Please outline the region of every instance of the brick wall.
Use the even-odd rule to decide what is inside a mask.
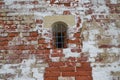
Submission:
[[[27,1],[11,0],[12,1],[1,0],[0,3],[0,66],[1,70],[0,75],[0,79],[7,80],[13,80],[24,79],[31,80],[29,79],[38,80],[93,80],[92,68],[91,63],[97,63],[95,62],[101,63],[108,62],[109,58],[106,57],[108,56],[113,57],[114,55],[107,55],[104,53],[112,53],[108,50],[110,49],[111,51],[113,47],[114,48],[119,51],[120,44],[115,43],[111,40],[114,38],[119,41],[119,37],[116,32],[113,36],[110,29],[110,25],[114,25],[114,22],[118,27],[113,29],[115,30],[119,30],[119,20],[120,16],[119,15],[115,15],[110,11],[111,13],[108,15],[106,15],[107,11],[101,10],[97,12],[97,11],[92,8],[93,4],[90,2],[79,2],[83,0],[77,1],[69,1],[69,0],[65,2],[62,1],[58,2],[55,0],[48,1],[48,0],[41,1],[39,0],[31,0]],[[66,16],[70,15],[74,16],[74,22],[73,20],[74,25],[71,23],[73,25],[69,25],[69,23],[66,23],[68,25],[67,44],[67,48],[63,49],[58,49],[54,48],[53,42],[54,42],[52,35],[52,26],[45,26],[44,17],[49,16],[51,17],[55,15],[59,16],[63,15]],[[68,21],[65,22],[70,22],[72,21],[69,21],[71,19],[64,19]],[[86,10],[81,10],[81,8],[86,8]],[[105,6],[111,9],[111,5],[109,5],[109,7]],[[92,14],[95,13],[100,13],[100,15],[98,14]],[[118,61],[113,59],[111,62],[114,61]],[[7,70],[7,74],[6,75],[5,69]],[[117,19],[116,21],[116,16],[118,16]],[[59,20],[61,19],[57,19],[55,20]],[[116,55],[118,55],[116,51]],[[118,34],[120,34],[119,31]]]

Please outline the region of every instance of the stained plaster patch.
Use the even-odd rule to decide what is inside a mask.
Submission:
[[[43,21],[44,25],[44,27],[52,27],[52,23],[53,24],[56,22],[61,21],[67,24],[69,28],[70,27],[71,27],[75,25],[75,17],[72,15],[55,15],[53,16],[45,16]]]

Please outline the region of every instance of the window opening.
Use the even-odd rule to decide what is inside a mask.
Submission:
[[[53,44],[55,48],[66,48],[67,42],[66,37],[67,39],[67,34],[66,36],[67,32],[67,25],[65,23],[61,22],[56,22],[53,26],[52,32],[53,30],[53,35],[54,43]]]

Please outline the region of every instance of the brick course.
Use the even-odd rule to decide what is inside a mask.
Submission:
[[[83,43],[89,41],[94,42],[96,43],[90,43],[85,46],[90,45],[90,47],[93,46],[104,51],[102,52],[105,53],[109,52],[108,49],[116,48],[120,48],[120,44],[114,44],[113,42],[119,43],[119,37],[111,33],[109,33],[109,24],[114,23],[118,28],[115,27],[115,30],[119,29],[119,23],[120,15],[116,14],[120,13],[119,8],[119,3],[115,4],[106,3],[106,7],[109,8],[110,15],[106,14],[105,13],[106,10],[102,12],[99,11],[97,12],[93,9],[92,10],[93,4],[92,2],[85,3],[81,3],[79,0],[73,1],[65,0],[67,1],[59,0],[57,3],[56,0],[45,0],[41,1],[37,0],[21,1],[16,0],[9,2],[9,0],[5,2],[5,0],[0,0],[0,63],[4,65],[9,64],[16,68],[14,69],[13,70],[14,74],[1,74],[0,72],[0,79],[7,80],[11,77],[11,80],[15,78],[15,75],[19,77],[24,75],[24,73],[31,78],[33,78],[37,80],[39,80],[37,76],[35,76],[38,72],[40,77],[42,72],[42,77],[46,80],[58,80],[60,76],[66,79],[72,77],[76,79],[74,80],[93,80],[92,69],[91,65],[90,58],[94,58],[96,60],[93,62],[101,62],[105,60],[98,55],[94,57],[90,57],[92,53],[88,52],[84,52],[85,47]],[[58,49],[54,47],[54,42],[52,33],[52,29],[51,22],[50,25],[46,27],[45,23],[46,23],[44,19],[45,19],[46,16],[54,17],[53,19],[52,17],[50,22],[58,21],[58,20],[65,23],[66,24],[68,29],[66,43],[67,43],[66,48],[60,49],[58,47]],[[24,72],[21,67],[25,68],[29,66],[31,72],[27,75],[27,72]],[[67,16],[71,16],[71,14],[74,18],[73,22],[70,21],[71,18],[66,20],[65,18],[66,22],[63,20],[65,15],[66,17],[67,18],[70,18]],[[93,32],[92,34],[90,33],[97,28],[99,33]],[[32,64],[27,64],[29,60],[34,60],[30,63]],[[92,35],[93,38],[95,35],[95,39],[91,40],[91,36]],[[86,10],[78,10],[82,8],[86,8]],[[115,37],[116,41],[110,41],[110,40],[114,39]],[[36,68],[38,69],[38,71],[34,72]],[[99,14],[92,14],[96,12],[96,13],[101,13]],[[17,66],[13,64],[18,64],[18,66]],[[106,57],[106,55],[104,56],[102,57]],[[109,39],[108,41],[105,40]],[[61,18],[62,15],[62,20]],[[24,64],[26,63],[27,65]]]

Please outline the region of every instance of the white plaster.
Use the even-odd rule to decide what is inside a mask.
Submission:
[[[108,63],[104,64],[98,63],[93,63],[92,66],[95,65],[97,66],[95,67],[93,67],[93,72],[92,70],[93,76],[93,80],[112,80],[111,70],[112,71],[120,71],[120,66],[117,65],[120,63],[116,62],[114,63]],[[104,65],[104,67],[99,67],[102,65]],[[108,66],[109,65],[111,66]]]
[[[79,16],[81,17],[82,22],[80,25],[80,27],[82,27],[82,23],[86,20],[88,19],[89,20],[91,19],[91,15],[97,15],[97,20],[99,14],[100,16],[102,11],[103,12],[102,15],[106,15],[105,16],[109,15],[109,9],[106,5],[105,0],[83,0],[79,0],[79,6],[74,8],[75,7],[71,7],[69,8],[62,5],[58,6],[54,5],[52,6],[48,4],[50,1],[45,2],[41,0],[39,0],[40,4],[40,5],[35,6],[31,4],[24,5],[22,6],[18,4],[13,4],[12,5],[13,1],[33,1],[35,0],[4,0],[6,6],[7,4],[8,6],[8,8],[13,10],[15,8],[19,10],[14,13],[10,13],[6,15],[12,16],[19,15],[29,15],[34,14],[34,18],[37,19],[43,19],[43,17],[48,16],[62,14],[64,10],[70,10],[72,15],[76,15],[76,19],[78,15]],[[88,34],[89,36],[88,41],[83,41],[83,46],[82,51],[85,52],[89,53],[89,60],[87,60],[93,63],[91,65],[93,69],[92,72],[93,80],[112,80],[110,73],[112,71],[120,71],[120,66],[118,66],[120,62],[120,61],[119,61],[112,63],[95,63],[95,57],[100,53],[104,53],[104,50],[98,48],[97,43],[95,40],[95,35],[100,33],[99,30],[95,29],[89,30],[84,31],[83,34]],[[16,73],[16,69],[12,69],[9,67],[14,66],[19,66],[16,68],[21,70],[22,71],[18,74],[22,74],[19,77],[17,73],[17,76],[13,79],[8,79],[11,80],[44,80],[44,71],[45,67],[48,67],[48,65],[46,66],[42,64],[43,62],[43,60],[39,60],[38,63],[40,64],[36,64],[36,60],[34,56],[30,56],[29,59],[26,59],[22,61],[22,63],[14,65],[15,64],[2,64],[2,66],[0,70],[0,74],[4,74],[9,73],[15,74]],[[108,26],[108,30],[104,31],[103,34],[107,36],[109,36],[109,35],[113,38],[111,44],[116,45],[116,47],[119,43],[117,39],[120,37],[118,37],[120,34],[120,28],[116,28],[116,26],[114,22],[112,22],[107,24]],[[80,53],[74,52],[73,54],[70,49],[76,47],[75,43],[71,45],[71,44],[67,47],[71,47],[63,50],[64,55],[65,53],[65,58],[74,57],[80,57]],[[72,40],[76,39],[73,37],[73,33],[77,32],[79,28],[78,27],[77,29],[75,24],[74,26],[68,29],[68,34],[70,39]],[[44,28],[44,29],[39,27],[39,25],[35,25],[37,26],[32,30],[34,31],[38,31],[39,35],[41,32],[42,34],[43,35],[48,32],[49,29]],[[120,53],[120,49],[118,48],[113,47],[113,48],[107,50],[108,53],[113,54],[119,55]],[[18,45],[22,43],[22,42],[17,43],[19,38],[16,37],[11,41],[8,43],[13,43],[8,45]],[[89,9],[90,8],[94,10],[94,13],[90,15],[85,15],[85,11]],[[86,3],[90,3],[90,1],[92,1],[93,6],[87,8],[82,4]],[[34,7],[38,8],[42,8],[42,10],[33,12],[34,11],[29,11],[30,8],[34,8]],[[53,62],[57,62],[59,61],[59,57],[53,57],[55,58],[50,57]],[[31,44],[25,40],[27,39],[23,39],[23,35],[21,32],[19,36],[20,38],[27,42],[27,44]],[[116,4],[118,0],[110,0],[112,4]],[[69,79],[71,78],[64,77],[59,77],[60,79],[58,80]],[[43,36],[41,36],[48,40],[45,41],[48,42],[51,38]],[[35,67],[31,67],[35,64],[37,65],[41,65],[39,67],[33,66]],[[23,53],[29,53],[29,51],[23,51]],[[1,36],[6,36],[6,34],[1,34]],[[90,24],[86,27],[91,27],[91,24]],[[33,73],[32,77],[30,77],[30,74]],[[106,27],[105,25],[100,27],[102,27],[102,28]],[[33,43],[37,44],[36,42],[32,42],[33,45]],[[101,67],[101,65],[104,65],[104,67]],[[74,77],[71,79],[74,80]],[[97,24],[100,25],[100,23]],[[40,31],[43,30],[43,32]],[[0,28],[2,27],[1,25]],[[52,50],[51,53],[52,55]],[[74,20],[76,21],[78,20]],[[19,31],[21,31],[20,29]],[[63,60],[65,60],[64,58]],[[46,10],[43,10],[44,9]]]
[[[76,52],[74,53],[71,52],[71,49],[64,49],[63,52],[64,53],[66,58],[71,57],[80,57],[80,54]]]

